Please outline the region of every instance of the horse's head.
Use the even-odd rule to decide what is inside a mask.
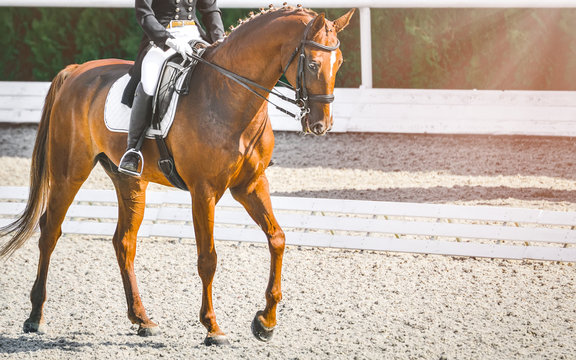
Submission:
[[[324,14],[318,15],[307,24],[299,46],[288,61],[286,75],[287,79],[296,89],[296,94],[298,105],[301,109],[301,117],[302,129],[304,133],[312,133],[316,135],[322,135],[331,129],[333,122],[332,103],[334,99],[333,93],[336,75],[343,61],[340,45],[337,34],[347,26],[355,10],[353,9],[334,21],[327,20]]]

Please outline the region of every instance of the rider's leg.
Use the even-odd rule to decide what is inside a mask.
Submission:
[[[137,89],[132,108],[126,153],[122,158],[118,168],[119,171],[129,175],[138,176],[138,169],[140,161],[140,157],[139,148],[136,148],[140,139],[144,134],[150,122],[152,99],[155,93],[162,66],[167,58],[176,53],[172,48],[165,51],[157,47],[152,47],[147,53],[142,61],[141,82]],[[177,38],[181,37],[187,39],[199,39],[200,35],[196,26],[190,26],[173,29],[170,32]]]
[[[145,93],[141,82],[136,89],[131,115],[127,143],[127,149],[125,155],[123,156],[118,169],[121,172],[131,175],[137,174],[140,160],[139,149],[136,149],[139,141],[148,127],[152,109],[152,96]]]
[[[118,168],[119,171],[129,175],[138,176],[138,169],[140,161],[140,156],[138,143],[150,124],[153,96],[155,92],[160,71],[165,59],[168,54],[158,48],[152,48],[148,52],[143,60],[142,67],[142,75],[141,82],[137,87],[131,113],[130,123],[127,141],[127,148],[126,152],[122,158]]]

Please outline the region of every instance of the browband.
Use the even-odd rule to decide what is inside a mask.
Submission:
[[[323,50],[329,51],[333,51],[337,50],[340,46],[340,41],[338,38],[338,41],[336,45],[334,46],[329,46],[321,44],[311,40],[302,40],[302,44],[314,46]]]

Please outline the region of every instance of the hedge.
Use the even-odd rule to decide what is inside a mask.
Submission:
[[[373,35],[374,73],[374,83],[376,87],[405,88],[539,90],[576,90],[576,9],[423,9],[419,10],[399,9],[379,9],[373,11],[372,23],[377,25],[379,35]]]
[[[573,80],[576,76],[576,9],[372,9],[372,36],[374,87],[390,88],[576,90]],[[135,20],[133,9],[2,8],[0,15],[0,80],[47,81],[68,64],[109,57],[133,59],[141,36],[141,30]],[[338,87],[356,87],[360,85],[359,17],[355,15],[348,29],[340,34],[345,62],[336,82]],[[254,9],[223,9],[223,18],[226,28]],[[333,19],[343,14],[346,9],[314,9]]]

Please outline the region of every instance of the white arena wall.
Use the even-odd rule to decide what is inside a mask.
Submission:
[[[334,105],[334,132],[379,132],[402,133],[459,134],[525,135],[548,136],[576,136],[576,92],[562,91],[491,91],[445,90],[383,89],[363,89],[337,88],[335,92],[336,99]],[[0,123],[31,124],[39,122],[44,98],[50,84],[49,82],[0,82]],[[269,107],[274,130],[297,131],[301,130],[299,122]]]

